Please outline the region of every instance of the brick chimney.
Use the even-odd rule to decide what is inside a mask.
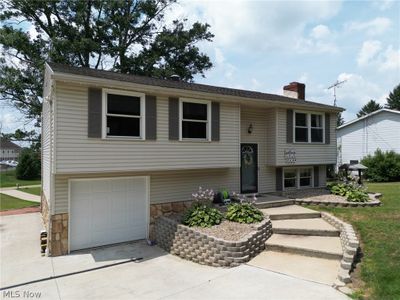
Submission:
[[[298,99],[305,100],[305,84],[297,82],[291,82],[290,84],[283,87],[283,95],[289,97]]]

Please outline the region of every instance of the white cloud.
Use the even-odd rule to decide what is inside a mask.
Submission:
[[[400,71],[400,49],[397,50],[393,49],[393,45],[389,45],[391,46],[388,46],[384,53],[382,53],[381,57],[381,61],[379,66],[379,70],[381,71],[396,70]]]
[[[331,32],[327,26],[321,24],[316,26],[311,30],[310,36],[315,39],[323,39],[329,37],[331,34]]]
[[[335,43],[336,36],[330,31],[328,26],[320,24],[312,28],[307,38],[299,37],[295,43],[294,48],[300,53],[337,53],[339,50]]]
[[[369,64],[377,55],[382,48],[381,42],[379,41],[374,40],[370,40],[364,42],[360,51],[357,58],[357,62],[359,66],[365,66]]]
[[[28,30],[27,32],[29,35],[31,40],[37,39],[36,38],[39,34],[36,29],[35,26],[31,25]]]
[[[366,22],[351,22],[346,24],[345,27],[349,32],[360,31],[365,31],[368,35],[373,36],[380,35],[384,33],[390,28],[392,23],[390,19],[382,17],[378,17],[374,19]]]
[[[376,1],[372,1],[372,3],[371,3],[373,8],[376,8],[382,11],[384,11],[392,7],[392,6],[395,1],[393,0],[380,0]]]

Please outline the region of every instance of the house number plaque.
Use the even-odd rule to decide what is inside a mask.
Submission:
[[[296,151],[293,149],[284,149],[284,159],[286,163],[290,164],[294,164],[296,161]]]

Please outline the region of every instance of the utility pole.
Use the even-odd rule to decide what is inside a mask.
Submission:
[[[343,83],[347,81],[346,80],[340,81],[337,80],[336,82],[329,87],[328,86],[328,90],[333,88],[334,94],[334,105],[335,107],[337,103],[336,92],[336,88],[340,88]]]

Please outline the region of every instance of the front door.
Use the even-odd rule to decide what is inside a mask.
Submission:
[[[258,144],[241,144],[241,193],[257,193],[258,191]]]

